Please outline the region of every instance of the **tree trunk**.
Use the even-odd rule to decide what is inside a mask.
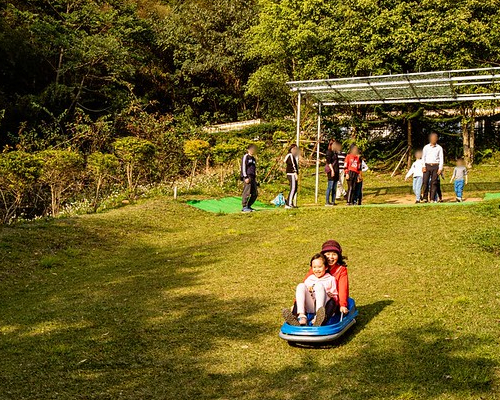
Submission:
[[[468,108],[464,107],[462,110],[462,127],[463,149],[463,154],[466,165],[469,168],[471,168],[474,162],[475,140],[475,113],[473,108]]]
[[[205,167],[205,173],[208,174],[210,169],[210,156],[209,154],[206,158]]]
[[[59,85],[62,67],[64,51],[65,50],[61,47],[59,52],[59,56],[56,74],[56,78],[55,83],[56,83],[56,87]]]
[[[100,191],[102,184],[103,180],[102,176],[99,176],[99,177],[96,184],[96,190],[94,202],[93,207],[94,208],[94,212],[97,212],[99,199]]]
[[[467,167],[471,169],[474,163],[475,153],[475,121],[476,123],[475,116],[475,110],[472,110],[472,114],[470,123],[469,124],[469,154],[468,156]]]
[[[192,185],[193,180],[196,170],[197,164],[197,160],[195,160],[193,164],[193,167],[189,182],[188,187],[188,189],[190,189]]]
[[[51,211],[52,217],[56,217],[58,215],[59,211],[59,207],[60,189],[54,185],[51,185]]]
[[[129,189],[131,191],[133,191],[134,184],[133,181],[133,168],[131,163],[127,163],[126,168],[126,172]]]

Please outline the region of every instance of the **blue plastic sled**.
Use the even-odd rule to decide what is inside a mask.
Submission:
[[[285,322],[282,326],[279,335],[279,337],[291,343],[303,343],[308,344],[321,343],[333,341],[340,337],[352,326],[356,323],[355,317],[358,315],[354,299],[349,298],[348,303],[349,313],[343,316],[339,313],[337,313],[330,318],[325,325],[318,327],[311,326],[311,321],[315,314],[308,314],[308,326],[292,326]]]

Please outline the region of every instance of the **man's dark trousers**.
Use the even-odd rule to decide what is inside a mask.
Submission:
[[[249,208],[253,205],[257,198],[258,194],[257,187],[257,183],[255,177],[249,177],[249,183],[244,182],[244,185],[242,197],[242,204],[243,208]]]
[[[429,185],[430,187],[430,197],[431,201],[435,201],[438,185],[438,176],[439,164],[425,164],[426,171],[423,176],[423,184],[425,185],[424,194],[424,199],[429,201]],[[428,184],[430,179],[430,185]]]

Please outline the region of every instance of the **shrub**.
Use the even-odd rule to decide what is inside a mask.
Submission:
[[[151,142],[147,140],[129,136],[116,140],[113,145],[116,155],[125,169],[127,183],[129,192],[134,193],[141,177],[148,172],[148,166],[152,163],[152,158],[156,152],[156,148]]]
[[[112,154],[105,154],[97,152],[90,155],[87,161],[88,169],[95,183],[95,195],[93,203],[94,212],[98,207],[99,199],[101,190],[106,183],[116,175],[120,165],[116,156]]]
[[[185,142],[184,147],[184,153],[190,160],[194,161],[198,160],[207,154],[210,145],[207,141],[203,140],[196,139],[194,140],[189,140]]]
[[[157,181],[163,181],[163,182],[174,179],[181,175],[186,175],[189,173],[188,160],[184,153],[184,140],[181,133],[175,130],[169,130],[159,134],[154,141],[157,151],[154,160],[153,178]]]
[[[221,143],[214,146],[211,150],[213,157],[214,161],[218,164],[223,164],[230,163],[234,162],[239,155],[242,151],[242,146],[238,143]]]
[[[207,155],[210,145],[208,141],[197,139],[192,140],[185,141],[184,148],[184,153],[189,160],[193,161],[193,164],[190,183],[192,182],[192,178],[195,174],[198,161],[202,158]]]
[[[58,150],[47,150],[39,153],[43,163],[40,178],[41,182],[49,186],[51,194],[51,216],[58,216],[61,205],[72,194],[71,190],[75,188],[80,182],[81,174],[83,170],[84,161],[82,156],[78,153],[72,151]]]
[[[42,160],[35,154],[26,153],[21,151],[14,151],[6,153],[0,154],[0,193],[2,204],[2,221],[6,223],[17,217],[19,212],[28,198],[35,198],[34,194],[37,189],[36,187],[41,171]]]

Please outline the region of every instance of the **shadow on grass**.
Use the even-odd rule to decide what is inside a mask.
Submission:
[[[2,237],[13,246],[4,248],[0,258],[12,266],[1,269],[8,282],[0,292],[0,370],[2,374],[0,392],[4,398],[113,399],[125,394],[126,398],[151,398],[158,387],[157,376],[171,372],[177,377],[160,383],[161,393],[169,393],[180,384],[186,387],[193,386],[183,379],[185,373],[196,372],[203,375],[203,370],[198,371],[198,365],[208,352],[215,351],[220,344],[258,340],[264,328],[251,319],[262,307],[250,298],[244,301],[227,298],[223,292],[212,294],[203,287],[203,276],[220,257],[229,239],[222,237],[189,244],[166,240],[156,247],[146,243],[143,236],[124,232],[112,226],[105,230],[92,220],[85,226],[59,220],[43,224],[14,228]],[[44,268],[39,259],[48,253],[60,261],[51,268]],[[159,234],[171,235],[172,231],[156,228]],[[26,245],[15,249],[20,237]],[[25,264],[24,269],[14,267],[21,262]]]
[[[330,365],[326,366],[312,362],[306,352],[301,365],[285,368],[266,377],[263,387],[272,387],[277,391],[284,390],[294,394],[292,398],[306,398],[308,393],[314,392],[324,398],[328,394],[344,399],[366,399],[401,398],[435,399],[441,395],[468,398],[489,395],[497,365],[489,359],[476,355],[465,355],[490,342],[484,339],[471,335],[453,339],[453,333],[436,325],[431,324],[415,328],[398,330],[394,335],[381,337],[377,341],[364,345],[355,356],[341,357]],[[305,373],[313,378],[313,382],[303,379]],[[280,399],[278,394],[266,396],[270,399]],[[239,377],[244,380],[249,378]]]
[[[329,343],[317,344],[300,344],[288,343],[294,347],[308,349],[326,349],[341,346],[346,344],[353,340],[358,333],[364,329],[369,322],[379,314],[388,306],[392,304],[393,300],[382,300],[367,305],[357,306],[358,314],[356,318],[356,324],[352,327],[339,339]]]

